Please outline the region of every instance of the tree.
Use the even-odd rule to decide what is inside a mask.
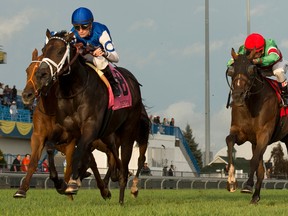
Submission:
[[[203,167],[202,156],[201,150],[199,149],[198,148],[199,143],[196,143],[195,138],[193,135],[192,130],[189,124],[187,124],[184,132],[183,130],[182,132],[187,142],[189,147],[195,158],[196,159],[199,166],[201,168]]]
[[[282,148],[280,144],[277,145],[277,146],[272,149],[271,154],[269,161],[270,161],[272,157],[273,159],[274,164],[272,174],[279,177],[281,176],[287,178],[288,174],[288,162],[285,158],[284,160],[284,153]]]

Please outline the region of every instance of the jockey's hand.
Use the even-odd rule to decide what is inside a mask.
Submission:
[[[97,57],[101,56],[105,56],[103,57],[107,56],[106,53],[102,48],[98,47],[98,48],[94,50],[92,54],[93,54],[93,56]]]
[[[255,58],[252,60],[253,64],[258,65],[256,64],[261,64],[262,63],[262,59],[260,58]]]

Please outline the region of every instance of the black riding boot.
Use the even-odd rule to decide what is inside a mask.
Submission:
[[[117,80],[115,80],[114,76],[113,76],[111,71],[109,67],[109,64],[105,69],[101,70],[105,73],[104,74],[108,80],[112,88],[113,93],[115,97],[117,97],[121,95],[121,92],[118,86],[118,84]]]
[[[287,85],[283,87],[281,85],[281,95],[283,100],[284,106],[288,106],[288,85]]]

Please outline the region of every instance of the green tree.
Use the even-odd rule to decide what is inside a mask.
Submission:
[[[200,149],[198,149],[198,143],[196,143],[195,138],[193,135],[192,130],[189,124],[187,124],[184,132],[183,130],[182,132],[187,142],[189,147],[198,163],[200,169],[201,168],[203,167],[202,157],[202,153]]]
[[[269,161],[272,159],[273,159],[274,164],[273,168],[272,173],[274,176],[279,178],[281,175],[282,179],[283,177],[287,178],[288,174],[288,160],[284,159],[284,153],[282,148],[280,144],[277,145],[277,146],[272,149],[271,154]]]

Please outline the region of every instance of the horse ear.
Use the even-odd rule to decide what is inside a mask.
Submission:
[[[253,59],[256,52],[256,49],[254,48],[247,57],[250,61],[251,60]]]
[[[37,51],[36,47],[32,53],[32,61],[35,60],[37,60],[38,54],[38,49]]]
[[[65,41],[70,42],[74,39],[74,34],[75,33],[71,32],[65,36]]]
[[[49,29],[47,29],[46,32],[46,36],[49,40],[51,36],[51,33]]]
[[[233,47],[231,50],[231,55],[234,60],[238,58],[238,55],[235,51]]]

